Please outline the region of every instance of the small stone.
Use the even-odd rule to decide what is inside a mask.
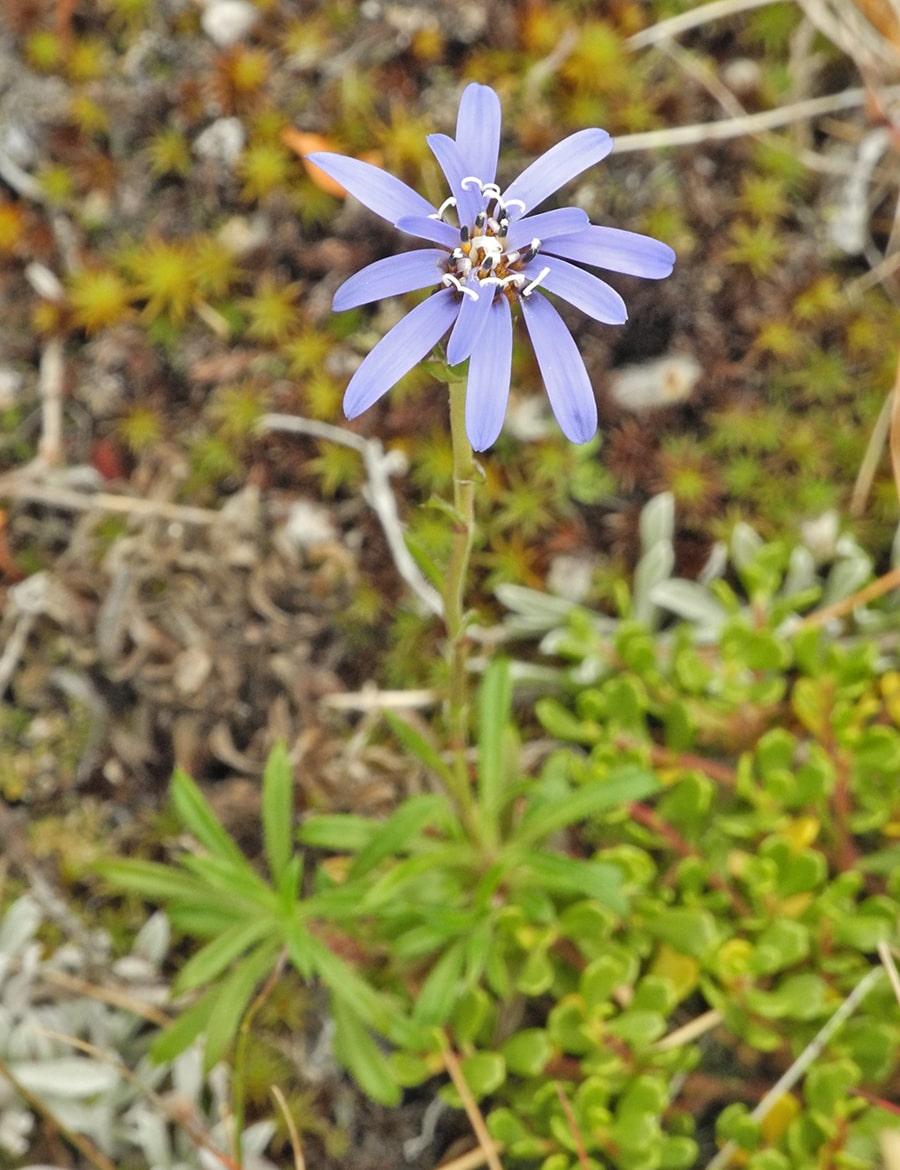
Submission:
[[[201,159],[221,162],[230,167],[236,163],[244,147],[246,135],[243,125],[238,117],[224,117],[218,119],[203,130],[194,141],[193,148],[196,155]]]
[[[625,409],[636,412],[674,405],[689,399],[703,370],[700,365],[691,355],[673,354],[637,365],[622,368],[610,373],[610,391],[614,400]]]
[[[292,505],[286,522],[283,529],[283,537],[288,544],[296,548],[305,549],[328,543],[336,539],[336,530],[327,511],[313,502],[301,500]]]
[[[0,367],[0,410],[7,410],[12,408],[20,398],[23,387],[23,378],[20,372],[11,367]]]
[[[179,693],[186,696],[196,695],[210,676],[213,664],[211,656],[204,648],[197,646],[187,648],[177,655],[174,664],[174,680],[175,686]]]
[[[550,592],[576,604],[581,604],[588,599],[591,589],[595,566],[593,562],[585,558],[568,555],[558,555],[551,561],[547,577],[547,587]]]
[[[213,0],[205,9],[201,18],[201,24],[204,31],[215,44],[221,47],[228,47],[243,39],[257,21],[258,11],[245,0]]]

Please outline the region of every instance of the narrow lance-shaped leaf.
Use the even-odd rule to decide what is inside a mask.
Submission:
[[[196,877],[186,874],[161,863],[139,860],[124,860],[106,861],[96,865],[96,872],[117,886],[138,893],[149,900],[166,902],[177,900],[189,903],[201,903],[209,898],[209,889],[206,883]]]
[[[516,876],[520,885],[531,885],[541,890],[576,894],[595,899],[619,915],[627,912],[627,903],[621,892],[622,874],[616,866],[557,855],[552,853],[533,851],[524,858],[521,870]]]
[[[212,891],[217,891],[245,903],[245,907],[262,906],[268,910],[274,905],[275,894],[269,884],[244,860],[238,864],[214,855],[201,856],[189,854],[181,857],[181,865],[208,885],[207,901]]]
[[[300,843],[308,846],[345,853],[353,853],[363,848],[374,836],[378,829],[378,823],[370,818],[353,814],[316,814],[303,821],[297,832],[297,838]]]
[[[453,779],[450,767],[442,758],[435,747],[416,729],[410,724],[391,712],[385,711],[385,718],[393,732],[403,745],[407,748],[440,779],[446,784],[452,784]]]
[[[337,1056],[368,1096],[384,1105],[394,1106],[400,1102],[401,1088],[391,1075],[388,1059],[364,1023],[355,1012],[349,1001],[340,995],[333,995],[331,1008],[335,1026],[334,1048]]]
[[[184,827],[213,855],[233,862],[237,865],[252,869],[240,848],[218,819],[196,784],[183,770],[177,769],[172,780],[171,797],[175,810]]]
[[[293,790],[292,770],[284,742],[278,741],[271,750],[264,768],[262,794],[262,815],[265,847],[268,866],[275,883],[279,884],[292,852]]]
[[[334,995],[353,1005],[354,1014],[369,1027],[399,1044],[409,1047],[418,1047],[425,1043],[426,1032],[401,1013],[397,1002],[379,992],[347,963],[336,955],[325,943],[310,934],[306,944],[307,953],[318,975]]]
[[[191,1045],[205,1030],[214,1006],[218,989],[213,987],[187,1009],[182,1010],[172,1024],[168,1025],[153,1041],[150,1047],[150,1056],[152,1060],[161,1063],[173,1061]]]
[[[248,1005],[259,983],[273,971],[280,951],[279,944],[262,945],[241,961],[219,987],[206,1027],[206,1048],[204,1054],[204,1066],[207,1071],[223,1058],[237,1033]]]
[[[526,812],[515,833],[517,844],[533,845],[546,839],[557,831],[571,824],[577,823],[606,809],[645,799],[659,790],[660,782],[654,774],[635,767],[624,769],[606,779],[589,782],[550,807],[542,805],[532,817]]]
[[[455,941],[436,961],[419,991],[413,1011],[413,1017],[417,1023],[424,1025],[440,1025],[447,1022],[464,988],[462,977],[466,955],[467,939],[463,937]]]
[[[478,794],[484,829],[490,845],[495,845],[499,837],[498,818],[503,805],[503,788],[506,770],[505,766],[504,733],[510,714],[512,694],[512,685],[509,662],[499,657],[493,661],[486,672],[478,696],[479,723],[478,738]]]
[[[273,923],[262,916],[232,926],[214,939],[191,957],[178,973],[173,989],[177,995],[210,982],[216,978],[246,951],[260,941],[273,930]]]
[[[384,859],[406,853],[423,828],[439,819],[445,819],[448,810],[445,799],[436,795],[423,795],[408,799],[385,821],[371,841],[357,856],[351,868],[349,876],[351,880],[360,878],[371,871]]]

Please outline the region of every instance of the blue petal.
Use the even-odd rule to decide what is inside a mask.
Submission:
[[[432,349],[452,324],[458,312],[458,306],[451,289],[445,289],[418,305],[385,335],[366,357],[351,379],[344,396],[344,412],[349,419],[355,418],[375,402]]]
[[[477,277],[471,274],[467,282],[467,287],[477,293],[477,299],[467,295],[463,295],[460,305],[459,315],[448,342],[446,359],[450,365],[456,365],[465,360],[473,351],[480,339],[496,290],[496,284],[480,285]]]
[[[671,274],[676,257],[675,252],[666,244],[646,235],[610,227],[591,225],[583,231],[562,237],[555,237],[545,250],[550,253],[615,272],[659,280]]]
[[[478,186],[473,181],[463,186],[463,180],[475,176],[454,140],[445,134],[430,134],[426,140],[443,171],[457,204],[458,223],[472,225],[477,214],[484,209],[485,201]]]
[[[394,225],[397,229],[406,233],[444,246],[451,250],[459,245],[460,241],[459,230],[433,216],[417,216],[404,216],[398,219]]]
[[[567,207],[537,214],[520,219],[511,224],[507,238],[508,249],[521,249],[527,247],[535,237],[543,241],[558,235],[571,235],[584,231],[589,226],[589,219],[586,212],[579,208]]]
[[[322,170],[342,186],[357,200],[376,214],[393,223],[403,216],[433,214],[435,210],[428,201],[399,179],[378,167],[357,159],[327,152],[315,152],[304,156],[307,160]]]
[[[336,291],[332,306],[334,311],[342,311],[387,297],[393,296],[439,284],[447,254],[439,249],[424,249],[390,257],[374,262],[348,278]]]
[[[608,325],[621,325],[627,320],[627,309],[620,295],[609,285],[592,274],[556,257],[540,255],[523,269],[525,275],[535,279],[544,268],[549,269],[540,281],[540,287],[560,296],[576,308],[596,320]]]
[[[479,343],[470,357],[465,408],[466,430],[474,451],[482,451],[494,443],[499,433],[505,416],[510,384],[512,348],[512,325],[509,303],[506,297],[500,296],[493,302]]]
[[[515,206],[510,208],[510,218],[517,218],[541,202],[570,180],[608,155],[613,148],[613,141],[606,131],[598,129],[585,129],[569,136],[548,150],[520,174],[503,194],[503,201],[518,200],[524,203],[524,210]]]
[[[495,91],[488,86],[472,83],[466,87],[461,97],[456,128],[456,143],[469,169],[468,173],[477,176],[485,183],[492,183],[495,178],[499,152],[502,113],[499,99]]]
[[[553,411],[566,437],[576,443],[586,442],[595,434],[597,426],[597,409],[592,387],[582,358],[572,337],[555,308],[538,292],[520,300],[524,318]]]

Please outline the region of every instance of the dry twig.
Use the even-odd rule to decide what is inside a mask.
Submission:
[[[763,1097],[750,1115],[753,1120],[761,1121],[784,1095],[791,1091],[821,1054],[830,1040],[863,1002],[883,973],[882,967],[878,966],[871,969],[860,981],[794,1062]],[[707,1164],[706,1170],[725,1170],[739,1150],[734,1142],[727,1142],[713,1159]]]
[[[443,603],[439,594],[423,576],[405,543],[395,497],[390,485],[390,475],[398,470],[396,458],[391,452],[386,453],[378,439],[367,439],[347,430],[321,422],[290,415],[266,414],[259,422],[259,430],[300,434],[341,444],[357,450],[362,456],[368,479],[364,492],[365,498],[376,513],[381,524],[397,571],[422,604],[426,611],[439,616],[443,613]]]
[[[717,20],[729,18],[742,12],[765,6],[776,0],[713,0],[713,2],[705,4],[673,17],[658,22],[627,39],[626,46],[631,49],[639,49],[655,45],[680,35],[692,29]]]
[[[863,107],[871,93],[866,88],[849,88],[842,91],[739,117],[620,136],[615,141],[616,155],[642,151],[655,151],[667,148],[701,144],[765,132],[841,111]],[[900,98],[900,84],[881,89],[881,98],[887,102]]]
[[[442,1056],[445,1067],[460,1097],[483,1156],[482,1161],[492,1170],[504,1170],[497,1154],[498,1150],[486,1127],[482,1113],[469,1088],[459,1062],[445,1037],[442,1046]],[[441,1170],[450,1170],[447,1166]]]

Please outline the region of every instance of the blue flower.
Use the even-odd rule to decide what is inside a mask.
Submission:
[[[455,139],[441,133],[426,139],[445,176],[452,194],[438,209],[396,177],[364,161],[321,151],[306,157],[368,208],[403,231],[435,245],[376,261],[349,278],[335,293],[333,307],[337,312],[396,295],[435,286],[436,292],[409,312],[367,355],[348,384],[344,402],[345,415],[352,419],[371,406],[450,331],[445,355],[452,366],[469,359],[466,394],[466,431],[474,449],[481,452],[496,440],[504,418],[510,386],[512,349],[512,306],[519,305],[555,415],[564,434],[576,444],[590,439],[598,426],[596,404],[586,368],[570,332],[544,292],[555,294],[603,324],[623,324],[628,317],[623,300],[613,288],[578,264],[654,279],[670,275],[676,255],[668,245],[642,234],[591,224],[584,210],[568,207],[532,214],[532,210],[574,177],[608,156],[614,143],[603,129],[581,129],[551,148],[502,191],[495,182],[501,131],[501,109],[498,95],[488,86],[470,83],[461,97]]]

